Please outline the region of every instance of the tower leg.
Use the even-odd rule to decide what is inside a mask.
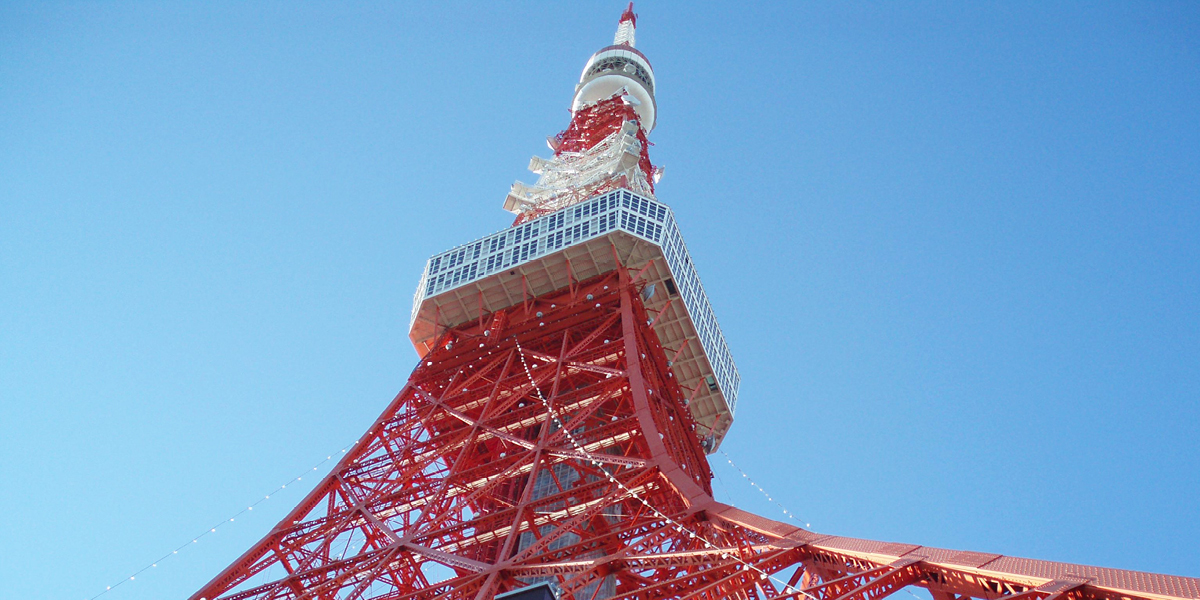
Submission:
[[[445,331],[383,414],[317,487],[266,536],[198,592],[191,599],[377,598],[391,600],[484,599],[540,581],[554,582],[562,598],[594,600],[611,598],[877,600],[911,584],[926,587],[940,600],[1123,600],[1137,598],[1200,598],[1199,580],[825,536],[753,515],[713,501],[709,466],[699,443],[705,428],[697,428],[641,302],[638,285],[622,268]]]

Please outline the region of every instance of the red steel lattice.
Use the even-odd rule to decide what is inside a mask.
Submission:
[[[445,332],[376,422],[318,486],[257,544],[192,596],[192,600],[375,599],[387,600],[484,599],[540,581],[554,581],[563,600],[635,599],[878,600],[906,586],[922,586],[937,600],[1069,600],[1200,599],[1200,580],[1194,579],[823,535],[753,515],[712,499],[711,474],[684,392],[675,380],[667,356],[678,356],[682,348],[664,349],[647,319],[637,274],[619,269],[521,303]],[[619,94],[580,109],[557,140],[556,153],[588,151],[638,115]],[[604,178],[573,190],[581,198],[628,184],[623,175]],[[639,168],[654,189],[646,133],[638,125]],[[621,17],[622,27],[636,25],[631,5]],[[519,223],[554,209],[522,212]],[[632,52],[632,29],[622,34]]]
[[[651,195],[655,188],[655,169],[649,158],[649,143],[645,129],[641,126],[635,107],[626,101],[622,94],[618,93],[575,112],[567,129],[554,136],[555,155],[586,152],[620,130],[625,122],[638,123],[634,136],[640,144],[637,168],[642,172]],[[581,199],[596,196],[618,188],[629,188],[626,175],[616,175],[577,188],[574,193]],[[514,226],[555,211],[561,207],[548,207],[528,210],[517,215],[513,222]]]
[[[191,599],[371,598],[393,600],[486,598],[545,579],[557,583],[563,597],[577,600],[687,598],[875,600],[911,584],[926,587],[939,600],[1060,600],[1156,598],[1200,598],[1200,580],[827,536],[749,514],[712,500],[709,469],[684,397],[643,309],[634,276],[620,269],[447,332],[351,453],[271,532]],[[274,565],[285,575],[265,584],[255,583]]]

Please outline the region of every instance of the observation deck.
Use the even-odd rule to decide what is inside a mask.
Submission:
[[[428,260],[414,298],[409,337],[420,355],[427,355],[440,331],[477,319],[480,312],[491,313],[520,303],[525,294],[537,296],[569,286],[572,276],[578,282],[617,268],[613,247],[625,267],[637,270],[645,269],[646,290],[654,290],[643,303],[656,314],[652,326],[668,354],[671,370],[689,398],[689,406],[696,421],[713,433],[713,442],[706,450],[715,451],[732,423],[741,379],[670,208],[661,202],[620,188],[438,254]]]

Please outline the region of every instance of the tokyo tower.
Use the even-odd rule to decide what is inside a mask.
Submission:
[[[529,162],[537,182],[513,184],[502,206],[516,215],[511,227],[430,257],[416,292],[408,336],[422,357],[401,391],[331,472],[267,535],[192,596],[192,600],[306,599],[489,600],[493,598],[636,599],[877,600],[909,586],[921,587],[936,600],[1114,600],[1200,598],[1199,579],[825,535],[758,516],[714,500],[707,454],[717,450],[734,421],[740,378],[671,209],[654,195],[661,170],[650,163],[648,135],[657,124],[656,79],[649,60],[635,48],[636,18],[631,5],[621,14],[614,42],[590,56],[573,94],[570,125],[548,141],[552,155]]]

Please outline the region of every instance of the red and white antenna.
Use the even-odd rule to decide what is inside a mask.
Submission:
[[[517,224],[616,188],[624,188],[653,198],[655,184],[663,171],[650,163],[647,135],[656,125],[655,77],[650,63],[644,54],[634,48],[637,18],[631,2],[620,17],[613,44],[593,54],[584,68],[572,99],[572,121],[566,130],[547,140],[554,154],[551,158],[533,157],[528,168],[540,177],[533,186],[516,181],[505,200],[504,208],[517,214]]]
[[[630,47],[635,47],[636,16],[633,12],[633,2],[630,2],[626,10],[622,13],[614,40],[613,45],[626,45]]]

